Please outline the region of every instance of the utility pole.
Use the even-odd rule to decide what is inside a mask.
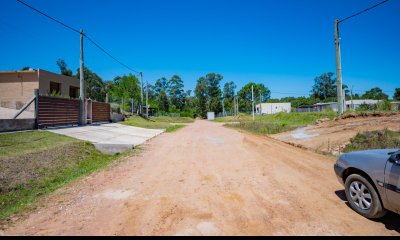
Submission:
[[[81,29],[80,34],[80,118],[79,125],[84,126],[87,124],[87,120],[86,101],[86,89],[84,77],[84,44],[83,46],[84,34],[83,29]]]
[[[260,115],[262,115],[262,106],[263,100],[261,90],[260,92]]]
[[[148,80],[146,80],[146,115],[148,119],[149,117],[149,109],[148,94]]]
[[[142,114],[144,101],[143,92],[143,75],[141,71],[139,74],[141,85],[141,101],[139,113]]]
[[[254,97],[254,85],[252,85],[252,111],[253,121],[255,121],[255,114],[254,110],[255,106]]]
[[[352,86],[351,93],[351,109],[352,111],[355,110],[354,108],[353,93],[354,86]]]
[[[238,117],[240,115],[240,111],[238,110],[240,110],[239,105],[239,96],[237,96],[236,99],[236,105],[237,111],[236,109],[237,115]]]
[[[234,109],[233,113],[236,117],[236,98],[234,95],[233,101],[233,105],[232,105]]]
[[[222,99],[223,113],[223,117],[225,117],[226,116],[225,111],[224,98]]]
[[[338,112],[341,116],[344,112],[343,99],[343,88],[342,75],[341,56],[340,43],[339,24],[339,20],[335,20],[335,37],[336,57],[336,65],[337,85],[337,90],[338,108]]]

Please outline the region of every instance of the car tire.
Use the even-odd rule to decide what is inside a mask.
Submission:
[[[384,209],[378,194],[376,190],[372,185],[366,178],[362,176],[357,174],[353,174],[348,177],[345,184],[346,197],[352,209],[361,215],[367,218],[371,219],[375,219],[380,218],[386,215],[386,210]]]

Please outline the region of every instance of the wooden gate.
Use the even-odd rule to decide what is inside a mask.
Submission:
[[[64,99],[60,98],[40,96],[38,98],[38,111],[37,120],[39,127],[44,127],[62,125],[75,125],[79,123],[79,114],[80,104],[79,100]]]
[[[110,104],[106,103],[94,102],[92,102],[92,121],[95,122],[109,122],[111,118],[110,113],[111,113],[111,109]]]

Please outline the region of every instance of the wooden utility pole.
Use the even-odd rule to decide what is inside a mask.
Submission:
[[[354,108],[353,93],[354,85],[351,90],[351,109],[352,111],[355,110]]]
[[[79,125],[84,126],[87,124],[87,119],[86,100],[86,89],[84,77],[84,44],[83,46],[84,34],[83,29],[81,29],[80,34],[80,118]]]
[[[149,118],[149,107],[148,92],[148,80],[146,80],[146,117]]]
[[[225,111],[225,109],[224,98],[222,99],[223,113],[223,117],[225,117],[226,116]]]
[[[241,115],[240,114],[239,101],[239,96],[237,96],[236,99],[236,106],[237,110],[236,108],[237,116]]]
[[[337,90],[338,108],[338,112],[341,116],[344,112],[343,99],[343,88],[342,75],[341,56],[340,43],[339,24],[339,20],[335,20],[335,37],[336,57],[336,64]]]
[[[143,110],[144,99],[142,98],[144,98],[143,95],[143,76],[141,71],[139,74],[141,85],[141,101],[139,113],[142,114]]]
[[[255,114],[254,110],[255,106],[254,97],[254,85],[252,85],[252,111],[253,121],[255,121]]]

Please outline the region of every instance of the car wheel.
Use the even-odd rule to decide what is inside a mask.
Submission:
[[[381,218],[386,215],[386,211],[383,207],[377,192],[370,182],[362,176],[355,174],[348,177],[345,184],[346,195],[347,199],[351,206],[353,210],[365,217],[371,219]]]

